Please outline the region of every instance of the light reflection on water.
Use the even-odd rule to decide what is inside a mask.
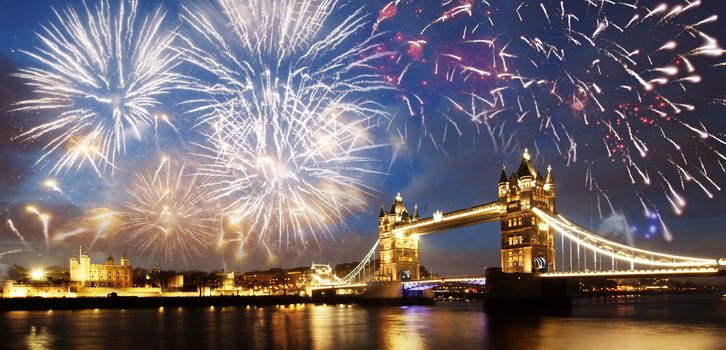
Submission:
[[[695,349],[726,349],[726,302],[713,295],[696,295],[619,299],[579,299],[570,313],[557,315],[516,311],[496,312],[483,311],[479,304],[442,304],[424,307],[363,307],[344,305],[297,305],[270,307],[163,308],[150,309],[53,311],[21,311],[0,313],[0,348],[35,349],[152,348],[249,348],[302,349],[463,349],[474,348],[497,349]]]
[[[31,326],[30,331],[26,339],[25,344],[27,348],[32,350],[43,349],[50,349],[53,342],[53,336],[49,332],[47,327],[40,327],[40,329],[36,328],[36,326]]]

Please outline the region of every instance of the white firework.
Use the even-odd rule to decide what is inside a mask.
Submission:
[[[55,153],[60,154],[51,171],[56,173],[88,163],[100,176],[109,169],[113,170],[115,157],[125,151],[127,137],[143,138],[144,129],[158,122],[153,112],[162,105],[161,98],[180,87],[185,78],[174,71],[179,62],[177,53],[172,48],[176,34],[164,28],[165,12],[160,8],[143,17],[137,13],[138,2],[134,0],[119,0],[118,6],[113,6],[106,0],[101,0],[92,7],[84,2],[81,8],[70,7],[60,11],[55,10],[56,19],[36,34],[41,44],[31,51],[21,50],[37,62],[37,66],[20,69],[16,75],[33,88],[36,97],[18,102],[14,108],[18,111],[33,111],[52,119],[35,126],[15,137],[22,140],[45,142],[44,153],[39,162]]]
[[[371,126],[369,118],[361,114],[360,106],[343,102],[345,95],[334,98],[326,96],[298,96],[296,91],[286,87],[274,86],[260,94],[265,101],[257,106],[243,104],[226,111],[217,111],[222,115],[207,136],[212,143],[202,155],[207,161],[201,172],[210,177],[210,195],[225,204],[223,211],[233,226],[246,238],[251,234],[261,242],[285,245],[292,243],[303,245],[307,243],[305,234],[311,234],[316,241],[318,234],[330,233],[329,228],[341,222],[356,210],[364,207],[365,199],[373,190],[365,184],[364,175],[373,172],[369,165],[375,161],[366,155],[372,148],[379,147],[370,137],[368,131]],[[260,108],[262,113],[250,114],[249,111]]]
[[[188,172],[184,163],[174,165],[168,158],[164,157],[157,168],[144,172],[136,173],[133,183],[126,189],[130,199],[124,203],[124,209],[120,216],[124,219],[124,231],[127,236],[126,241],[143,254],[147,254],[152,258],[159,256],[164,258],[167,263],[177,258],[185,260],[191,255],[202,256],[204,251],[214,239],[218,226],[216,222],[217,211],[214,207],[207,205],[208,192],[204,189],[201,178]]]
[[[198,114],[208,141],[201,155],[205,161],[201,173],[211,178],[210,188],[213,200],[223,203],[223,214],[234,228],[235,236],[222,238],[226,241],[253,242],[285,248],[306,246],[309,236],[316,241],[363,205],[366,197],[372,190],[366,183],[366,174],[373,173],[369,151],[379,146],[368,131],[387,117],[383,108],[370,99],[371,92],[383,92],[394,89],[371,67],[377,59],[386,55],[377,43],[379,36],[365,33],[370,23],[363,9],[354,9],[345,17],[338,11],[338,1],[253,0],[238,2],[222,0],[217,3],[227,22],[220,27],[198,10],[186,9],[182,17],[200,39],[185,38],[186,44],[180,48],[186,61],[208,72],[213,77],[193,87],[206,95],[187,103],[193,105],[192,112]],[[337,24],[331,23],[332,14],[341,17]],[[244,248],[240,243],[238,253]]]

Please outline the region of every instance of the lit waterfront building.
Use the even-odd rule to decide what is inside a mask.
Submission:
[[[263,271],[252,271],[241,274],[238,281],[247,294],[254,295],[300,295],[309,294],[308,286],[316,280],[313,276],[321,277],[321,271],[325,271],[325,276],[328,277],[332,276],[332,268],[326,264],[314,264],[310,267],[299,267],[287,269],[275,268]]]
[[[126,256],[121,256],[120,265],[116,265],[110,254],[104,264],[92,264],[88,255],[79,250],[79,257],[70,257],[70,277],[71,283],[78,287],[101,287],[124,288],[131,288],[133,283],[132,278],[132,269],[130,265],[129,260]]]
[[[210,295],[220,296],[227,295],[240,295],[240,288],[236,286],[236,276],[235,272],[221,272],[222,282],[221,287],[216,289],[212,290]]]
[[[3,298],[17,298],[40,297],[65,297],[70,295],[68,285],[67,283],[58,284],[40,283],[19,283],[16,281],[9,280],[5,281],[0,281],[0,296]]]
[[[184,276],[180,274],[179,274],[172,276],[169,280],[167,284],[167,288],[170,289],[177,290],[181,290],[184,286]]]

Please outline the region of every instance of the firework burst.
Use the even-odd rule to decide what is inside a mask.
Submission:
[[[178,49],[185,61],[210,74],[202,80],[190,81],[189,90],[205,92],[204,98],[185,101],[195,107],[188,113],[202,113],[201,121],[206,122],[209,117],[216,119],[216,110],[220,104],[237,105],[241,100],[262,100],[264,96],[258,96],[265,88],[264,84],[272,84],[294,88],[299,96],[318,94],[322,91],[351,95],[359,92],[360,105],[371,105],[371,99],[361,94],[396,89],[376,73],[373,65],[391,52],[381,50],[380,40],[383,35],[362,35],[371,25],[363,8],[354,10],[337,25],[330,23],[329,18],[338,5],[338,1],[255,0],[243,2],[220,0],[217,9],[225,15],[225,23],[217,24],[205,15],[204,10],[185,8],[182,17],[191,30],[189,35],[181,38],[184,43]],[[370,113],[380,116],[382,111],[377,110]],[[325,25],[334,27],[326,31],[322,31]]]
[[[676,214],[680,214],[686,204],[683,193],[690,182],[709,198],[720,189],[718,178],[724,175],[724,135],[708,127],[704,117],[691,112],[717,103],[723,89],[709,96],[700,85],[715,83],[723,66],[722,49],[713,35],[707,32],[718,17],[702,13],[700,1],[670,1],[666,3],[646,1],[576,1],[572,2],[496,1],[446,1],[431,7],[396,0],[387,4],[380,13],[377,27],[400,29],[393,42],[400,53],[392,58],[394,79],[415,98],[406,97],[411,115],[417,115],[416,100],[422,109],[433,86],[456,86],[456,92],[447,94],[439,110],[444,117],[443,139],[451,132],[461,136],[470,124],[491,139],[494,149],[515,142],[554,151],[569,165],[578,161],[586,166],[586,183],[609,203],[609,198],[595,180],[602,158],[617,164],[634,187],[647,215],[657,211],[643,194],[648,186],[664,196]],[[417,26],[405,25],[405,18],[415,22]]]
[[[223,203],[223,214],[234,229],[226,241],[239,241],[238,257],[246,241],[286,249],[291,245],[306,246],[309,234],[316,240],[364,204],[364,199],[371,191],[364,181],[365,174],[372,173],[370,151],[378,146],[368,131],[387,117],[382,107],[371,100],[370,93],[394,90],[373,68],[372,63],[387,55],[376,42],[381,36],[364,34],[371,24],[363,9],[354,9],[336,24],[331,23],[331,14],[340,7],[337,1],[292,1],[286,0],[237,2],[223,0],[217,3],[227,22],[218,27],[200,11],[187,9],[182,17],[195,35],[205,40],[185,38],[186,44],[180,49],[185,60],[211,75],[192,89],[205,92],[205,96],[187,102],[194,106],[191,112],[200,115],[200,125],[209,143],[200,145],[204,150],[200,155],[205,161],[201,173],[211,178],[210,188],[213,200]]]
[[[109,169],[113,170],[116,156],[125,151],[128,136],[142,139],[146,128],[155,123],[154,110],[162,105],[160,98],[179,87],[184,78],[173,72],[178,63],[177,54],[171,50],[175,34],[164,30],[164,13],[160,8],[146,16],[138,15],[136,0],[119,0],[118,6],[113,6],[106,0],[102,0],[92,7],[84,3],[81,9],[70,7],[61,11],[55,11],[56,19],[37,34],[41,44],[32,51],[22,51],[38,63],[36,67],[21,69],[16,75],[32,88],[38,97],[16,103],[15,110],[36,112],[53,117],[50,121],[35,126],[15,137],[22,140],[46,142],[40,162],[54,154],[60,154],[51,171],[56,173],[86,164],[91,166],[100,175]]]
[[[152,258],[159,256],[164,258],[167,263],[176,258],[186,259],[192,254],[200,256],[215,238],[218,226],[215,218],[218,212],[207,204],[208,193],[200,177],[189,174],[184,163],[177,165],[164,156],[157,167],[145,172],[136,173],[132,184],[127,189],[129,200],[124,203],[124,208],[120,215],[123,220],[126,241],[141,253],[147,254]]]
[[[364,175],[373,172],[369,165],[375,160],[365,155],[372,149],[378,147],[369,136],[369,117],[362,115],[358,105],[343,102],[347,96],[297,96],[295,90],[279,87],[280,91],[266,91],[260,95],[269,97],[261,106],[241,106],[237,109],[218,111],[222,116],[208,136],[212,143],[201,156],[207,160],[202,170],[203,174],[210,177],[210,192],[214,199],[225,203],[224,212],[231,223],[242,227],[240,231],[245,238],[251,233],[257,241],[274,242],[279,246],[291,243],[306,244],[306,233],[312,234],[315,240],[320,233],[330,233],[329,227],[341,222],[356,210],[364,206],[366,197],[372,191],[363,180]],[[250,114],[248,108],[263,108],[264,113]]]

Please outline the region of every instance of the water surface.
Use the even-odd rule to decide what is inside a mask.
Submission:
[[[469,348],[502,349],[726,349],[726,301],[714,294],[704,295],[577,299],[570,312],[553,314],[549,313],[516,311],[494,312],[484,311],[479,303],[441,303],[434,306],[410,307],[378,307],[302,305],[260,307],[186,308],[162,309],[17,311],[0,313],[0,348],[17,349],[107,349],[264,348],[287,349],[461,349]]]

